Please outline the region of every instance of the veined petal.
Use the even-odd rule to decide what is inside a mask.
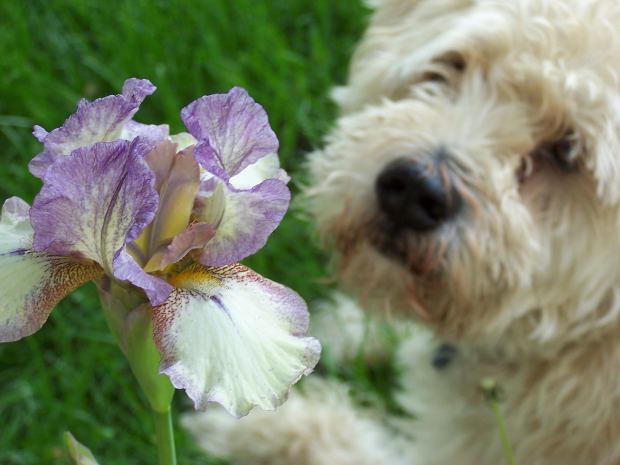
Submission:
[[[33,233],[28,217],[28,205],[19,198],[11,198],[5,202],[0,220],[0,342],[14,341],[34,333],[44,324],[53,308],[60,300],[74,289],[102,274],[101,268],[93,262],[43,255],[31,251]]]
[[[127,243],[133,241],[153,218],[158,204],[158,196],[153,186],[154,176],[144,160],[145,148],[137,138],[132,144],[126,141],[102,142],[89,147],[75,150],[72,154],[57,161],[48,170],[43,187],[34,202],[30,215],[34,231],[34,250],[52,255],[77,257],[94,260],[102,266],[108,274],[113,274],[113,261]]]
[[[266,155],[276,153],[278,149],[278,139],[269,124],[267,115],[263,107],[255,102],[244,89],[236,87],[226,94],[218,94],[202,97],[190,104],[181,111],[182,120],[189,131],[199,142],[195,149],[196,158],[203,168],[215,175],[226,180],[242,171],[246,167]]]
[[[216,231],[215,235],[204,248],[199,261],[206,266],[222,266],[237,262],[254,253],[264,246],[269,235],[276,229],[287,210],[290,200],[290,192],[284,182],[276,179],[267,180],[249,190],[237,190],[216,178],[209,182],[216,187],[211,193],[202,193],[197,202],[198,206],[194,212],[200,220],[213,225]]]
[[[69,154],[75,149],[89,146],[97,142],[120,139],[124,127],[136,113],[145,97],[153,93],[156,88],[149,80],[131,78],[125,81],[121,94],[101,98],[90,102],[84,99],[79,102],[75,113],[68,118],[62,126],[48,133],[39,126],[35,126],[33,133],[44,145],[44,151],[33,159],[29,165],[31,173],[39,178],[43,178],[48,169],[58,158]]]
[[[168,124],[156,125],[145,124],[130,120],[125,123],[119,135],[119,139],[130,141],[137,137],[140,137],[154,144],[167,139],[169,135],[169,128]]]
[[[209,402],[218,402],[234,415],[242,416],[255,406],[272,410],[284,401],[291,386],[302,376],[311,372],[318,361],[321,346],[316,339],[304,337],[308,324],[308,315],[305,303],[294,291],[262,277],[240,264],[222,268],[206,268],[195,265],[170,280],[176,288],[165,303],[153,309],[155,342],[162,356],[161,372],[168,375],[175,387],[186,390],[198,410],[204,410]]]

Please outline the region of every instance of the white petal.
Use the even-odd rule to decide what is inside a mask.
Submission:
[[[28,205],[19,199],[12,198],[5,202],[0,220],[0,342],[14,341],[34,333],[43,325],[53,308],[61,299],[75,288],[100,275],[102,269],[93,262],[46,255],[32,252],[32,229],[27,214]]]
[[[192,135],[186,132],[182,132],[177,134],[169,136],[170,141],[177,145],[177,151],[179,152],[193,145],[196,145],[197,141]]]
[[[276,153],[266,156],[245,168],[239,173],[230,179],[230,183],[234,188],[243,190],[250,189],[268,179],[275,178],[287,183],[290,179],[284,170],[280,168],[278,156]]]
[[[175,387],[185,389],[197,409],[205,410],[208,402],[218,402],[234,415],[241,416],[246,414],[255,406],[272,410],[284,401],[291,386],[302,376],[311,372],[319,358],[320,346],[317,340],[304,336],[308,323],[308,315],[305,303],[294,291],[264,278],[243,266],[237,265],[221,268],[206,268],[195,265],[170,280],[177,288],[164,304],[154,308],[154,338],[162,356],[161,372],[167,374]]]
[[[18,250],[25,250],[32,248],[33,230],[29,218],[29,207],[27,203],[17,197],[13,197],[5,201],[0,219],[0,254]]]

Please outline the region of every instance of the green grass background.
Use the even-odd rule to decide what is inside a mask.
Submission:
[[[119,92],[123,80],[131,76],[150,78],[159,88],[143,105],[136,119],[150,123],[168,122],[174,132],[181,130],[180,108],[201,95],[225,91],[235,85],[243,86],[267,109],[272,126],[280,138],[282,162],[297,183],[303,180],[302,165],[304,154],[316,147],[334,119],[335,111],[326,94],[333,84],[344,82],[349,55],[365,24],[367,11],[354,0],[214,0],[186,1],[0,0],[0,198],[17,195],[31,202],[41,185],[27,171],[26,164],[42,147],[30,134],[33,123],[50,130],[61,125],[80,97],[93,98]],[[102,465],[155,464],[154,431],[143,396],[106,327],[91,284],[63,300],[41,332],[19,342],[0,345],[0,465],[65,464],[60,434],[68,429],[92,449]],[[272,238],[268,246],[246,262],[261,273],[295,289],[311,302],[325,293],[325,264],[305,221],[292,210]],[[177,442],[180,464],[214,464],[219,462],[205,458],[179,428]],[[180,391],[174,400],[177,413],[191,407]]]

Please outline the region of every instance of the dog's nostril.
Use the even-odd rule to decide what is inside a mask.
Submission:
[[[458,210],[460,206],[460,199],[455,191],[450,186],[446,186],[438,170],[431,170],[427,167],[406,159],[399,159],[389,164],[380,174],[376,182],[376,192],[380,207],[396,225],[418,231],[424,231],[434,229],[451,218]]]
[[[419,204],[422,209],[428,213],[428,214],[433,220],[440,221],[444,215],[445,211],[445,205],[436,197],[424,196],[419,199]]]

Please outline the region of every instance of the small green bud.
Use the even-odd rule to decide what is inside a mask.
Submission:
[[[72,460],[75,465],[98,465],[98,463],[91,452],[88,448],[77,441],[73,435],[69,432],[65,432],[63,436],[64,442]]]

